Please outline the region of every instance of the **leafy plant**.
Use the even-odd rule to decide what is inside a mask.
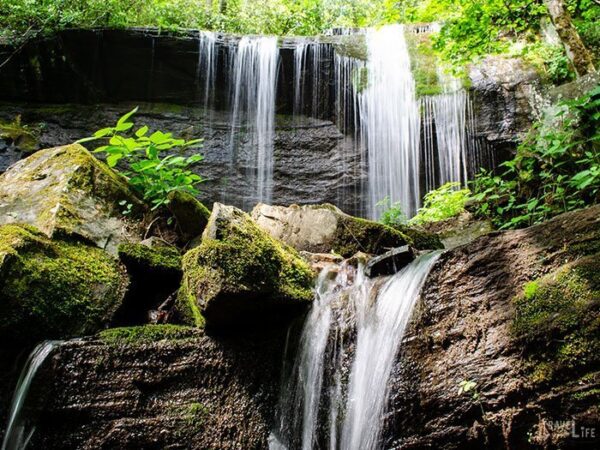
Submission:
[[[460,189],[460,183],[456,182],[447,183],[425,195],[423,207],[419,209],[417,215],[408,222],[413,225],[417,225],[444,220],[454,217],[464,211],[466,202],[469,200],[471,193],[469,189]]]
[[[391,226],[403,225],[407,223],[408,220],[402,210],[401,202],[396,202],[392,204],[390,198],[386,197],[377,203],[376,206],[383,209],[382,216],[381,214],[380,222],[386,225]]]
[[[538,223],[558,214],[600,202],[600,85],[582,97],[562,103],[552,114],[536,123],[529,135],[519,147],[514,158],[500,165],[504,171],[499,174],[482,171],[471,185],[474,194],[473,198],[478,202],[477,212],[482,216],[488,217],[501,229],[522,227]]]
[[[119,118],[115,126],[98,130],[93,136],[79,140],[79,143],[101,140],[107,141],[107,144],[96,148],[93,153],[103,154],[109,167],[113,168],[122,167],[122,173],[127,179],[132,188],[151,204],[153,211],[168,203],[168,193],[177,190],[184,191],[195,195],[199,193],[195,186],[202,181],[201,177],[191,171],[190,167],[202,160],[203,156],[199,154],[194,154],[186,157],[176,153],[199,144],[202,140],[198,139],[188,141],[174,138],[171,133],[156,131],[150,134],[148,126],[142,126],[133,133],[131,131],[134,125],[129,119],[138,111],[137,107]],[[124,214],[129,214],[132,208],[124,203]],[[170,153],[164,156],[166,152]]]

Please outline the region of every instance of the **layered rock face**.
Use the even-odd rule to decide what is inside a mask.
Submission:
[[[265,449],[277,398],[285,330],[264,336],[245,336],[241,338],[211,338],[198,331],[181,330],[171,326],[153,326],[146,332],[137,330],[133,335],[126,329],[109,330],[97,339],[67,342],[61,345],[40,374],[50,387],[40,398],[36,433],[30,448],[61,449],[135,448],[154,449],[214,448],[223,449]]]
[[[547,448],[597,448],[600,417],[597,399],[600,384],[598,343],[600,301],[597,263],[600,259],[600,207],[596,207],[560,216],[546,223],[523,230],[490,234],[443,254],[430,273],[417,311],[413,330],[406,338],[391,384],[391,411],[387,425],[387,448],[531,448],[534,444]],[[458,392],[459,382],[469,380],[476,381],[479,399]],[[582,428],[596,428],[596,437],[584,436]],[[555,292],[547,295],[549,279],[555,284]],[[588,269],[582,271],[570,265],[574,261]],[[567,282],[561,281],[565,271],[570,275]]]

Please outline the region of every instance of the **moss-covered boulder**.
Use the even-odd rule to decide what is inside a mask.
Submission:
[[[91,334],[108,324],[123,300],[129,281],[124,267],[112,257],[100,249],[79,242],[53,241],[31,226],[23,225],[2,225],[0,229],[0,338],[4,344],[13,343],[19,345],[31,343],[44,339],[52,339]]]
[[[178,229],[181,235],[182,240],[187,242],[196,237],[201,235],[207,225],[210,215],[210,210],[203,204],[190,194],[182,191],[172,191],[168,197],[169,202],[167,206],[170,211],[176,220]]]
[[[66,146],[53,148],[39,151],[14,165],[6,172],[0,176],[0,225],[11,223],[24,223],[33,225],[49,237],[76,236],[116,255],[118,244],[137,239],[137,234],[131,227],[122,214],[123,207],[118,204],[124,202],[135,205],[134,210],[141,208],[141,203],[131,191],[124,179],[94,157],[84,148],[76,143]]]
[[[385,225],[372,221],[354,217],[346,214],[336,207],[330,204],[301,206],[293,205],[288,207],[259,204],[253,209],[252,216],[260,227],[272,236],[301,251],[316,253],[334,252],[348,258],[359,251],[370,254],[382,254],[393,248],[413,243],[411,239],[405,234]]]
[[[249,215],[233,207],[215,203],[209,222],[203,234],[201,244],[187,253],[183,260],[184,277],[178,298],[178,309],[186,322],[200,326],[204,324],[220,327],[233,325],[250,326],[260,323],[282,320],[303,310],[312,299],[313,274],[308,266],[293,249],[275,239],[259,228]]]

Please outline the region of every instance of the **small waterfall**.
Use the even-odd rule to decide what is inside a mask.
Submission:
[[[258,202],[271,203],[273,186],[275,109],[275,103],[279,54],[276,37],[242,37],[232,50],[233,54],[230,86],[232,110],[230,146],[232,164],[236,164],[238,157],[245,153],[249,174],[255,174],[255,193],[248,198],[248,205]]]
[[[295,117],[303,114],[303,89],[305,77],[304,76],[304,71],[306,63],[307,52],[308,46],[306,42],[302,41],[297,44],[294,49],[294,92],[293,113]]]
[[[198,35],[198,58],[196,74],[196,78],[198,82],[203,84],[202,89],[202,102],[206,112],[212,105],[213,96],[215,91],[216,78],[217,60],[216,33],[205,31],[200,31]]]
[[[331,450],[367,450],[380,448],[382,426],[388,395],[388,382],[403,336],[422,286],[439,254],[434,253],[422,256],[385,282],[383,286],[365,277],[362,270],[345,265],[337,272],[332,268],[324,270],[319,277],[315,301],[305,321],[292,371],[286,373],[280,400],[278,425],[270,437],[270,450],[327,448]]]
[[[368,153],[369,203],[370,216],[377,219],[381,212],[376,204],[387,197],[392,203],[400,202],[408,218],[415,214],[420,202],[421,193],[419,183],[420,151],[420,121],[419,104],[416,99],[415,84],[411,70],[411,64],[403,26],[395,25],[375,30],[369,30],[366,35],[368,54],[368,60],[366,65],[368,84],[359,95],[361,129],[363,144]]]
[[[24,413],[24,408],[28,395],[29,390],[38,370],[59,342],[55,341],[44,341],[36,347],[31,353],[19,377],[16,389],[13,397],[9,414],[9,418],[1,450],[22,450],[26,448],[35,430],[34,426],[28,422],[27,418]]]

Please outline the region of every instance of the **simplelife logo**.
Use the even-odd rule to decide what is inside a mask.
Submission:
[[[547,430],[553,433],[567,433],[574,439],[579,439],[592,440],[598,438],[598,431],[595,427],[578,424],[573,420],[560,420],[552,421],[544,420],[544,425]]]

